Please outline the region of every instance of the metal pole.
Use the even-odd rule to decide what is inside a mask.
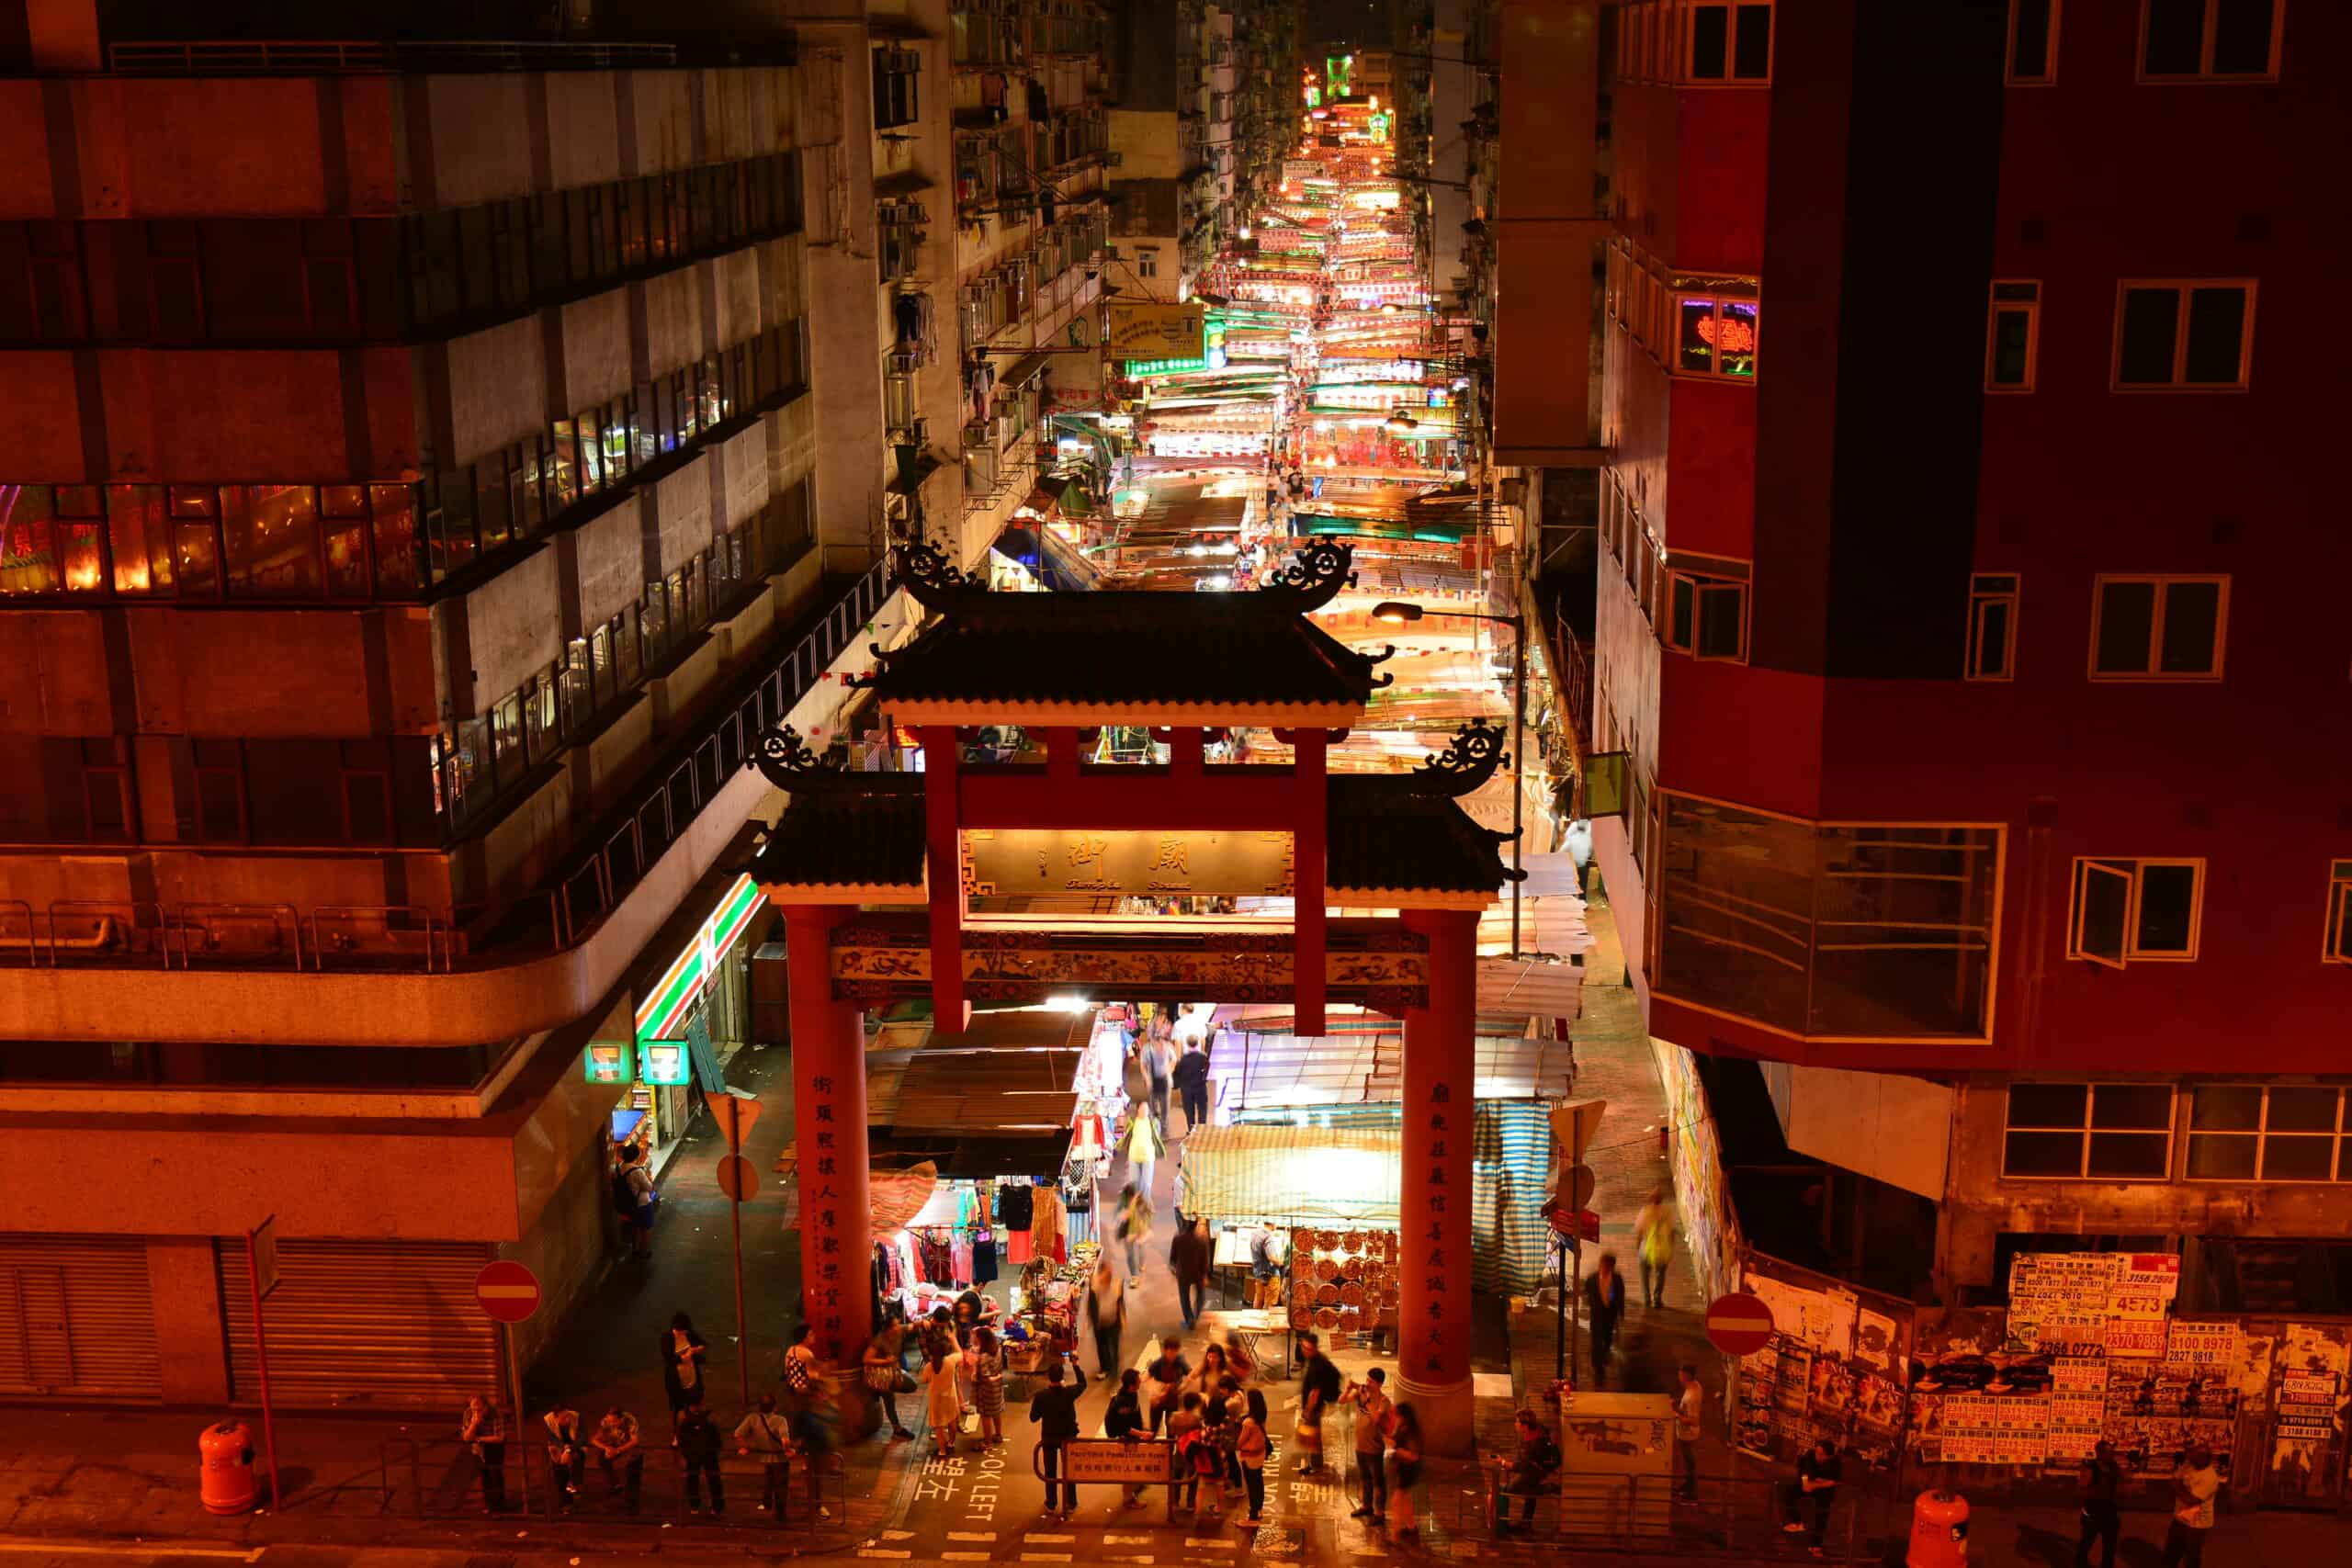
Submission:
[[[1727,1551],[1732,1545],[1736,1501],[1736,1466],[1738,1444],[1739,1378],[1739,1359],[1726,1354],[1724,1359],[1726,1395],[1725,1443],[1724,1545]]]
[[[1571,1243],[1570,1238],[1561,1237],[1559,1241],[1557,1307],[1555,1331],[1555,1380],[1564,1382],[1567,1374],[1567,1359],[1566,1340],[1567,1331],[1568,1252]]]
[[[254,1327],[255,1355],[267,1467],[269,1472],[271,1506],[282,1511],[285,1502],[280,1487],[279,1473],[274,1437],[274,1422],[266,1349],[263,1301],[258,1283],[257,1263],[253,1233],[247,1232],[248,1278]]]
[[[514,1426],[512,1440],[521,1449],[524,1414],[519,1360],[514,1348],[514,1324],[502,1321],[503,1342],[508,1373],[509,1395]],[[520,1484],[524,1513],[529,1513],[531,1506],[531,1496],[528,1461],[523,1464]]]
[[[748,1362],[751,1342],[744,1309],[741,1230],[741,1201],[731,1198],[729,1206],[732,1243],[734,1303],[738,1325],[738,1347],[739,1394],[741,1405],[746,1411],[752,1407],[748,1382]]]
[[[1511,956],[1515,959],[1521,954],[1521,880],[1523,874],[1524,734],[1527,664],[1525,616],[1516,614],[1510,619],[1515,639],[1515,665],[1512,753],[1513,773],[1512,854]]]
[[[1580,1352],[1580,1324],[1571,1308],[1568,1314],[1570,1368],[1573,1369],[1575,1359]],[[1580,1239],[1571,1239],[1570,1249],[1575,1273],[1573,1292],[1580,1296],[1581,1287],[1581,1251]]]

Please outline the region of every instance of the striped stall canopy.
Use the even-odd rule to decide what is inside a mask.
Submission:
[[[1474,1286],[1490,1293],[1530,1294],[1539,1286],[1546,1270],[1551,1234],[1542,1211],[1550,1190],[1553,1142],[1546,1101],[1480,1100],[1475,1108],[1473,1170]],[[1279,1108],[1243,1111],[1240,1126],[1218,1131],[1261,1130],[1317,1138],[1394,1129],[1401,1153],[1402,1107],[1393,1103],[1317,1106],[1308,1113],[1317,1125],[1298,1128],[1286,1122],[1295,1112]],[[1188,1171],[1194,1153],[1188,1143],[1186,1156]],[[1276,1218],[1281,1211],[1264,1211],[1261,1217]]]
[[[1228,1222],[1258,1221],[1394,1225],[1399,1219],[1399,1181],[1402,1160],[1401,1119],[1391,1106],[1390,1123],[1338,1127],[1265,1123],[1204,1127],[1188,1135],[1183,1150],[1180,1210],[1188,1215]]]

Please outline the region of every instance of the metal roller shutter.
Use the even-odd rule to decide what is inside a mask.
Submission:
[[[0,1235],[0,1393],[145,1402],[160,1401],[160,1375],[144,1239],[141,1237]]]
[[[264,1304],[273,1404],[287,1407],[458,1408],[469,1395],[503,1388],[498,1331],[475,1303],[474,1277],[494,1253],[485,1245],[284,1239],[278,1244],[279,1285]],[[258,1402],[259,1387],[254,1354],[251,1298],[243,1241],[223,1239],[215,1247],[229,1346],[232,1397],[243,1404]]]

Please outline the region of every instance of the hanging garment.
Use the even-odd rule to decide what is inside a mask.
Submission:
[[[1068,1262],[1063,1207],[1059,1193],[1050,1189],[1033,1189],[1034,1218],[1031,1234],[1037,1254],[1057,1264]]]
[[[1032,1231],[1024,1230],[1008,1231],[1005,1241],[1004,1260],[1008,1265],[1018,1267],[1031,1262],[1035,1256]]]
[[[984,1231],[975,1235],[971,1244],[970,1256],[972,1282],[982,1285],[993,1282],[998,1278],[997,1246],[994,1235]]]
[[[1009,1229],[1026,1230],[1033,1225],[1035,1188],[1024,1183],[1012,1183],[999,1189],[997,1199],[997,1219]]]
[[[968,1287],[972,1282],[972,1245],[967,1232],[958,1230],[950,1241],[950,1262],[953,1282],[957,1285]]]

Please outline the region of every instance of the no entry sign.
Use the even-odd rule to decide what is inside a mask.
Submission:
[[[1761,1349],[1768,1344],[1776,1327],[1770,1310],[1759,1298],[1743,1293],[1730,1293],[1716,1298],[1708,1308],[1704,1322],[1706,1337],[1716,1349],[1728,1356],[1745,1356]]]
[[[519,1263],[502,1260],[486,1264],[477,1274],[475,1288],[478,1303],[489,1317],[503,1323],[519,1323],[532,1316],[540,1305],[541,1292],[539,1282],[528,1268]]]

